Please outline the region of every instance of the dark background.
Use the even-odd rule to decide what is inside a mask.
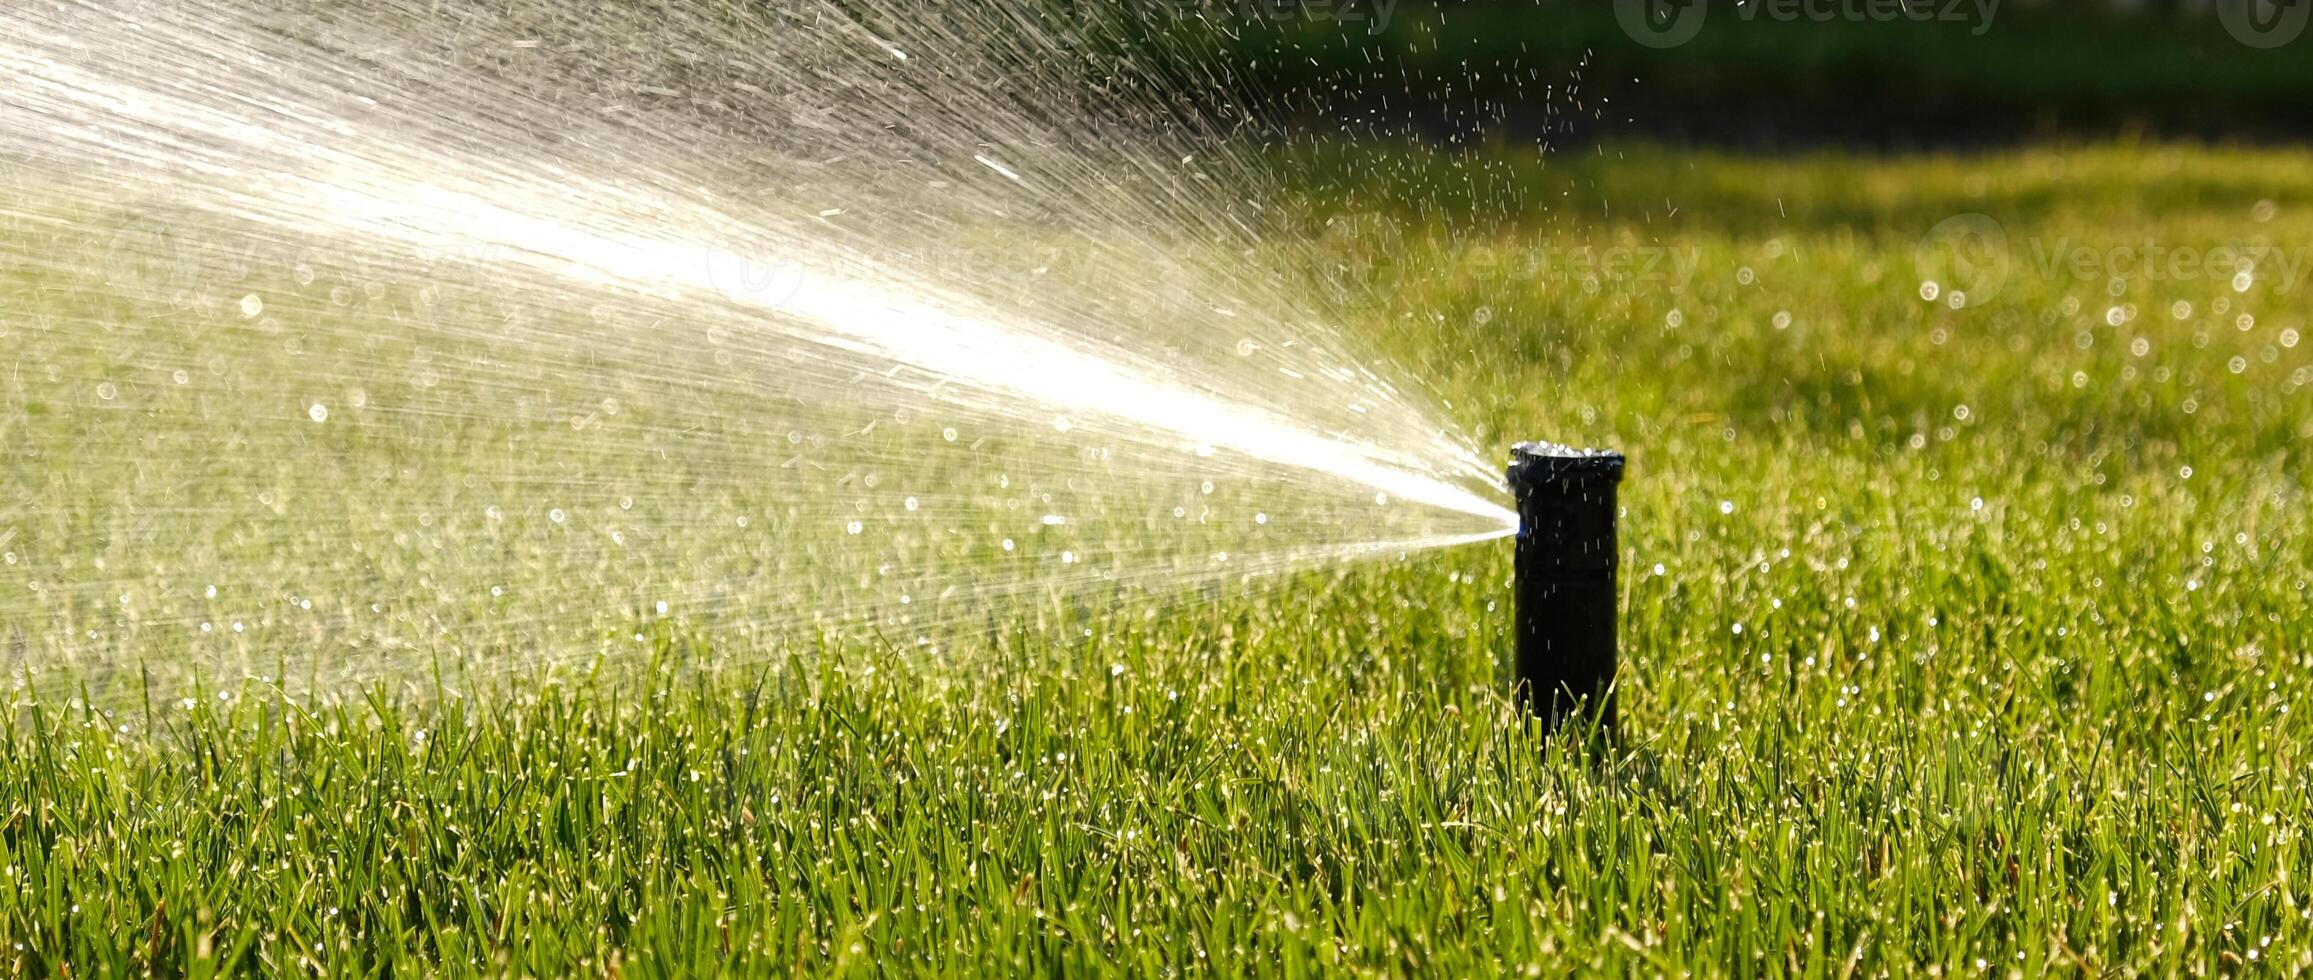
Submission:
[[[1299,131],[1339,131],[1455,142],[1486,140],[1543,141],[1560,150],[1624,137],[1759,149],[1841,146],[1905,151],[2053,140],[2160,139],[2300,141],[2313,132],[2313,31],[2261,50],[2235,38],[2210,0],[2000,0],[1987,21],[1976,3],[1926,0],[1927,21],[1887,17],[1888,4],[1861,0],[1784,0],[1781,8],[1704,0],[1702,26],[1686,42],[1667,49],[1640,44],[1618,19],[1613,0],[1405,0],[1382,7],[1383,0],[1158,0],[1140,15],[1177,39],[1182,22],[1200,26],[1208,43],[1222,47],[1250,99],[1264,99]]]

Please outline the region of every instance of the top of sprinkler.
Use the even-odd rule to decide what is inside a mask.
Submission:
[[[1620,481],[1625,461],[1623,454],[1610,450],[1578,448],[1544,441],[1530,441],[1514,444],[1508,478],[1513,486],[1550,481],[1589,480]]]

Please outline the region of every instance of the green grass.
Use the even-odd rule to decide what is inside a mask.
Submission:
[[[2312,972],[2313,531],[2305,513],[2313,374],[2305,284],[2286,292],[2270,263],[2250,282],[2042,275],[2029,243],[2297,246],[2313,240],[2313,153],[2147,147],[1884,160],[1674,155],[1639,147],[1586,160],[1488,162],[1490,231],[1451,239],[1397,210],[1373,333],[1491,441],[1542,435],[1625,448],[1623,749],[1605,758],[1522,728],[1505,700],[1507,543],[1294,579],[1266,596],[1119,609],[1074,632],[1020,630],[953,664],[868,646],[755,651],[742,668],[677,631],[653,633],[648,670],[565,676],[510,696],[390,695],[298,708],[253,686],[97,713],[53,672],[30,677],[0,725],[0,952],[22,974],[1027,973],[1959,975]],[[1987,305],[1923,302],[1915,253],[1929,227],[1962,211],[1991,215],[2023,258]],[[1470,183],[1448,164],[1367,156],[1339,169],[1435,196]],[[1588,279],[1580,245],[1659,250],[1691,275]],[[1557,257],[1535,276],[1505,274],[1519,255]]]

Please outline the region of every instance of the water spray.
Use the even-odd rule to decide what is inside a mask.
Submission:
[[[1516,627],[1515,693],[1520,702],[1550,730],[1576,717],[1595,717],[1602,730],[1611,731],[1615,722],[1614,682],[1617,664],[1617,493],[1625,458],[1613,451],[1578,449],[1540,441],[1514,445],[1506,479],[1514,496],[1520,522],[1515,551]]]
[[[571,4],[299,3],[0,3],[0,266],[27,301],[0,304],[11,372],[0,381],[0,440],[40,458],[0,468],[0,619],[28,639],[16,661],[165,693],[205,678],[294,676],[300,692],[354,692],[445,655],[469,678],[527,678],[550,666],[640,659],[663,624],[740,656],[804,635],[900,645],[928,660],[974,644],[988,620],[1039,622],[1053,601],[1140,602],[1267,588],[1286,573],[1513,535],[1518,521],[1475,447],[1338,325],[1353,321],[1299,282],[1320,255],[1259,201],[1285,193],[1278,173],[1198,83],[1086,42],[1104,16],[1023,0],[941,6],[907,0],[651,1],[651,30],[631,33]],[[288,650],[330,650],[281,670]]]

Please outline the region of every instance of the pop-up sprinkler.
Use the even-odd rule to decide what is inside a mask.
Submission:
[[[1507,473],[1507,483],[1515,498],[1520,522],[1515,554],[1516,606],[1516,697],[1551,731],[1569,719],[1594,714],[1602,730],[1610,731],[1615,723],[1614,684],[1617,662],[1617,490],[1624,468],[1624,456],[1612,451],[1578,449],[1542,442],[1515,444]]]

